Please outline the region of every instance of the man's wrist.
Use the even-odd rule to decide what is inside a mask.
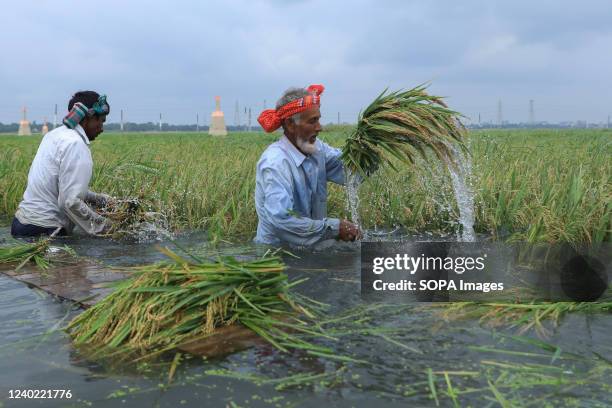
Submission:
[[[324,239],[333,239],[338,237],[339,236],[340,228],[340,220],[336,218],[327,218],[324,220],[325,224],[325,230]]]

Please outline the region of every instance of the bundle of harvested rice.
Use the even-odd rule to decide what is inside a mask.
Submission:
[[[50,239],[46,238],[33,243],[27,243],[17,244],[6,247],[0,247],[0,264],[16,264],[15,272],[17,271],[30,261],[34,262],[40,269],[47,269],[50,265],[49,261],[46,256],[48,249],[49,249]]]
[[[188,260],[165,248],[161,250],[173,261],[137,268],[133,277],[118,284],[116,290],[103,300],[74,319],[67,328],[76,346],[80,346],[92,358],[107,358],[113,356],[120,360],[146,358],[174,348],[189,340],[211,336],[217,328],[239,323],[250,329],[284,352],[289,348],[301,348],[317,354],[328,353],[328,349],[311,344],[298,337],[299,332],[326,337],[321,329],[309,329],[308,321],[315,317],[312,311],[318,307],[316,302],[288,290],[301,281],[289,283],[283,271],[285,267],[278,256],[265,256],[260,259],[242,262],[232,258],[224,258],[208,263],[196,258]]]
[[[388,93],[386,89],[360,114],[356,129],[349,137],[343,149],[342,159],[352,174],[359,173],[363,176],[369,176],[385,162],[395,169],[391,161],[392,156],[407,164],[414,164],[415,154],[426,158],[426,151],[430,150],[440,159],[451,159],[451,144],[456,143],[463,149],[464,128],[458,119],[462,115],[447,108],[441,97],[429,95],[425,92],[426,85],[421,85],[407,91],[399,91]]]
[[[133,238],[138,240],[150,238],[151,233],[160,233],[160,235],[171,235],[167,230],[167,222],[166,218],[163,214],[145,210],[149,206],[140,199],[136,198],[130,198],[126,199],[117,199],[109,200],[104,207],[98,209],[100,214],[108,219],[112,222],[112,226],[106,234],[116,239],[125,238]]]
[[[100,214],[112,221],[116,226],[129,225],[135,218],[137,219],[141,210],[140,200],[134,198],[130,198],[126,199],[116,199],[108,200],[103,207],[99,209]]]

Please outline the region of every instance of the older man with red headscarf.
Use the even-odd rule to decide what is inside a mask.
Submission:
[[[344,185],[345,177],[339,151],[316,138],[321,130],[320,119],[320,96],[325,88],[321,85],[312,85],[306,89],[300,88],[289,88],[277,102],[276,109],[264,110],[258,120],[266,132],[272,132],[282,126],[284,135],[264,151],[257,165],[255,200],[259,221],[255,242],[276,245],[286,243],[294,245],[307,246],[326,239],[336,238],[346,241],[352,241],[361,236],[358,227],[348,221],[327,217],[327,180]]]

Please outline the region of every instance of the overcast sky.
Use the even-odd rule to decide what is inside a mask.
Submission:
[[[355,122],[359,111],[384,89],[409,88],[431,80],[430,92],[447,98],[448,104],[474,121],[497,121],[498,100],[502,101],[503,119],[516,122],[529,119],[529,100],[534,99],[535,119],[554,122],[580,120],[603,123],[612,112],[612,0],[534,0],[342,1],[237,0],[223,1],[87,1],[1,0],[0,122],[18,122],[22,105],[28,106],[30,120],[52,119],[55,103],[63,117],[68,99],[77,90],[91,89],[108,95],[112,111],[108,121],[118,122],[120,109],[124,110],[125,120],[138,122],[157,121],[161,111],[165,123],[195,123],[196,114],[200,114],[200,123],[209,123],[215,95],[220,96],[227,123],[233,125],[236,100],[244,121],[244,106],[253,108],[253,125],[265,102],[271,107],[287,87],[322,83],[327,88],[322,98],[323,123],[336,122],[339,111],[343,122]]]

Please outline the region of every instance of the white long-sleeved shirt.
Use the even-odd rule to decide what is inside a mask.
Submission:
[[[96,196],[88,188],[93,168],[93,163],[88,139],[83,128],[79,125],[74,129],[61,126],[47,133],[43,138],[30,168],[27,187],[22,200],[15,215],[21,223],[35,225],[43,227],[64,227],[68,232],[72,230],[74,224],[78,225],[86,232],[90,234],[98,234],[103,230],[106,219],[96,213],[87,206],[84,201],[89,197]]]
[[[338,235],[340,220],[336,218],[327,218],[327,182],[331,181],[340,184],[345,184],[345,175],[342,162],[340,159],[341,151],[317,139],[315,153],[307,156],[301,153],[289,140],[285,135],[280,140],[269,146],[262,155],[257,165],[255,200],[256,208],[259,220],[255,242],[276,245],[283,242],[295,245],[306,246],[317,243],[325,239],[334,238]]]

